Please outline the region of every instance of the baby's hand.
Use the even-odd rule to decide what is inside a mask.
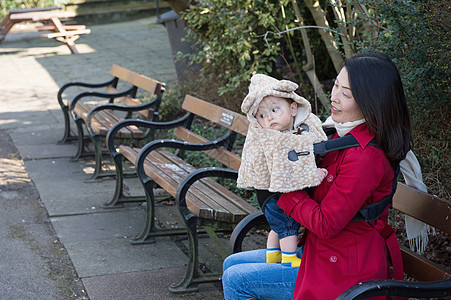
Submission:
[[[322,182],[325,178],[327,176],[328,172],[326,169],[322,168],[317,168],[317,173],[320,180]]]

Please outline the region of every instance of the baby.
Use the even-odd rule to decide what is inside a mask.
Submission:
[[[326,139],[319,119],[310,112],[311,108],[307,100],[294,93],[297,88],[296,84],[285,80],[279,81],[266,75],[259,74],[252,76],[249,93],[243,101],[242,110],[247,113],[250,124],[243,151],[242,163],[239,170],[238,187],[251,187],[261,190],[267,190],[274,193],[264,200],[259,199],[261,205],[271,229],[267,241],[267,247],[266,262],[275,263],[281,262],[283,265],[296,267],[300,265],[301,260],[296,256],[298,231],[300,226],[295,220],[289,217],[276,205],[281,192],[291,191],[317,185],[326,177],[327,173],[325,169],[316,168],[313,152],[313,144]],[[288,153],[292,149],[301,154],[301,158],[294,161],[288,159]]]

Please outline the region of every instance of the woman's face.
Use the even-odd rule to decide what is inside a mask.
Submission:
[[[331,112],[333,121],[338,123],[342,123],[354,121],[362,119],[363,115],[353,96],[350,86],[348,77],[348,73],[346,68],[342,68],[335,81],[334,85],[332,89],[331,100]]]

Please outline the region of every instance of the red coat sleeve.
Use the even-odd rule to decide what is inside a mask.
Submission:
[[[329,175],[332,182],[322,182],[330,187],[329,188],[323,199],[313,199],[304,191],[299,191],[283,194],[278,201],[278,205],[289,215],[319,237],[325,239],[334,237],[344,229],[360,209],[366,205],[380,200],[385,195],[375,192],[379,187],[384,178],[391,173],[387,168],[391,169],[386,158],[381,154],[381,150],[371,147],[364,149],[358,147],[347,150],[339,167],[335,170],[330,171]],[[384,187],[384,193],[389,194],[390,186]],[[374,199],[376,194],[378,199]]]

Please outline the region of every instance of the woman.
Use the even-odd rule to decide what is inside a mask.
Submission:
[[[286,213],[304,226],[307,230],[300,242],[304,245],[301,267],[289,268],[274,264],[264,264],[264,254],[259,250],[235,254],[225,260],[223,282],[225,299],[245,299],[255,297],[261,299],[334,299],[352,285],[368,280],[390,278],[388,246],[394,265],[395,277],[400,280],[403,275],[399,247],[392,229],[388,224],[388,207],[376,221],[351,221],[361,208],[381,200],[391,192],[395,166],[405,157],[411,146],[411,128],[408,110],[399,73],[392,61],[383,54],[364,52],[347,60],[335,81],[331,97],[331,118],[337,130],[337,138],[351,133],[361,146],[327,153],[319,167],[328,169],[328,177],[310,193],[299,191],[283,194],[277,203]],[[367,145],[374,137],[379,147]]]

